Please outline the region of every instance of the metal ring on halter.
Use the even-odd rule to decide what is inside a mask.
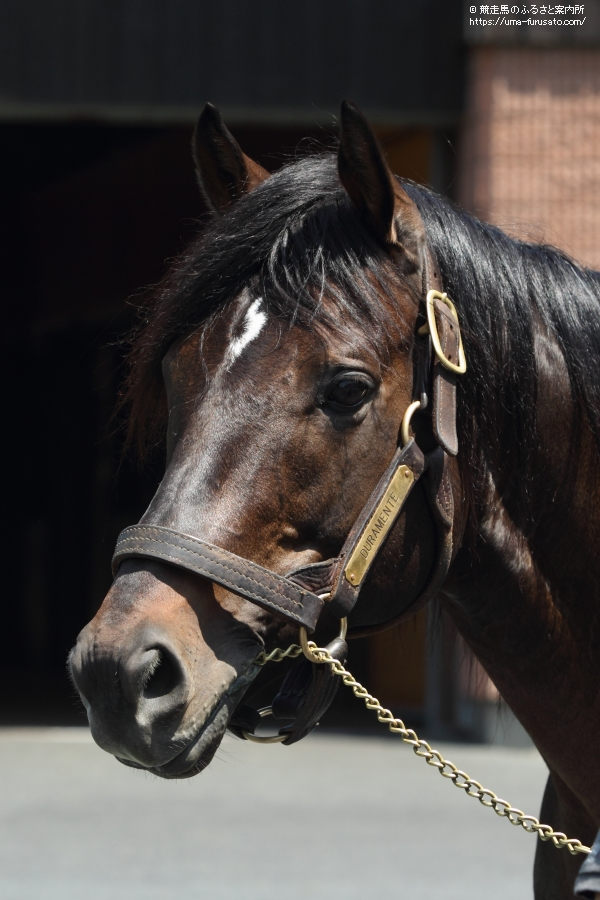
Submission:
[[[302,625],[299,630],[299,637],[301,646],[305,656],[313,663],[317,663],[321,662],[320,658],[316,655],[321,648],[318,648],[313,642],[308,640],[308,635],[306,630]],[[348,626],[347,617],[345,617],[340,620],[340,628],[339,639],[344,640],[347,634]]]
[[[410,404],[405,412],[401,425],[401,435],[402,445],[406,446],[410,439],[409,427],[412,416],[422,405],[421,401],[417,400]]]
[[[243,729],[242,733],[246,739],[257,743],[266,744],[278,743],[285,740],[290,736],[287,734],[280,734],[269,736],[258,736],[244,730]],[[273,714],[270,706],[258,710],[258,714],[263,718]]]

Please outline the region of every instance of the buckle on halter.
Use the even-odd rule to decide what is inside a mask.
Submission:
[[[431,289],[426,296],[426,311],[428,324],[421,327],[418,332],[420,336],[430,334],[436,355],[442,365],[449,370],[457,374],[464,374],[467,368],[460,329],[458,314],[454,305],[447,294]],[[441,347],[433,303],[436,299],[445,304],[450,311],[457,325],[459,345],[458,350],[458,366],[447,359]]]

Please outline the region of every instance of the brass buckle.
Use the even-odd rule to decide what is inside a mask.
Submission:
[[[441,364],[451,371],[457,374],[464,374],[467,368],[460,329],[458,315],[455,307],[452,301],[448,298],[447,294],[434,290],[430,290],[427,295],[426,300],[426,311],[428,324],[419,329],[419,335],[430,334],[435,352]],[[448,360],[441,347],[433,303],[436,298],[444,303],[449,309],[457,324],[459,341],[458,356],[459,361],[457,365]]]

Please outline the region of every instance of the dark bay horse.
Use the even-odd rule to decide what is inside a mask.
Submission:
[[[600,459],[600,278],[554,249],[515,241],[494,227],[481,223],[427,190],[393,178],[365,118],[347,103],[342,108],[339,152],[297,160],[271,176],[243,154],[214,109],[207,106],[194,136],[194,150],[200,185],[216,214],[195,243],[175,265],[135,341],[127,395],[132,439],[151,443],[167,433],[167,468],[142,524],[159,536],[171,528],[280,575],[336,557],[397,450],[406,409],[416,402],[411,445],[433,458],[440,442],[418,375],[427,259],[438,261],[439,279],[458,309],[468,369],[456,379],[458,453],[444,452],[444,505],[451,511],[443,585],[433,592],[426,589],[438,556],[435,517],[424,480],[418,480],[395,519],[349,619],[351,635],[412,615],[434,592],[541,752],[550,770],[541,816],[554,827],[591,844],[600,823]],[[298,627],[245,594],[187,569],[133,553],[123,559],[102,608],[80,636],[70,660],[96,742],[123,762],[168,778],[189,777],[208,765],[254,677],[258,651],[298,641]],[[581,858],[539,842],[535,867],[536,898],[569,898]],[[324,605],[317,632],[333,631],[336,618]]]

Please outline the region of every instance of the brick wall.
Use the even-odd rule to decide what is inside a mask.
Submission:
[[[489,47],[472,49],[469,94],[463,134],[458,194],[461,204],[485,220],[497,224],[514,235],[559,246],[585,264],[600,269],[600,49],[554,49]]]

